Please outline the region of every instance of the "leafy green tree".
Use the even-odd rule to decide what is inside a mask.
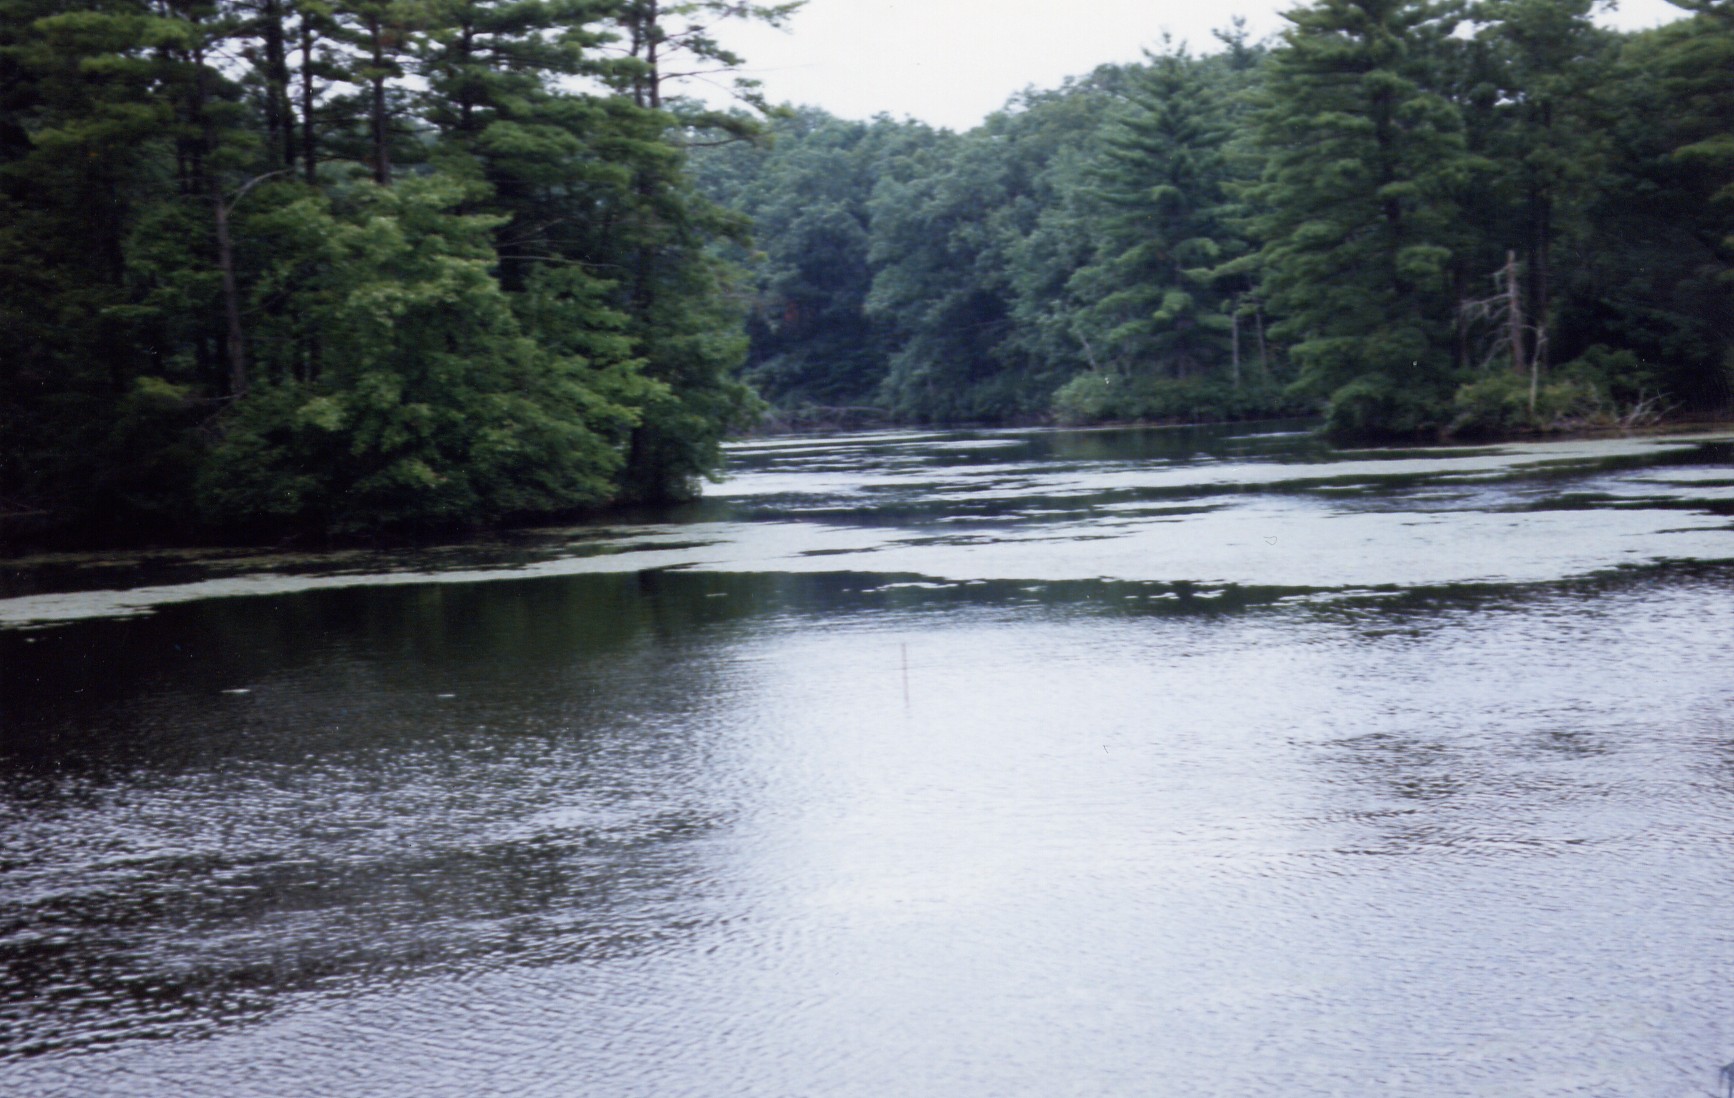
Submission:
[[[1726,0],[1670,0],[1693,14],[1669,40],[1669,48],[1664,60],[1664,88],[1677,109],[1676,144],[1670,158],[1691,172],[1696,194],[1729,233],[1721,243],[1730,249],[1734,244],[1734,194],[1734,76],[1729,75],[1734,64],[1734,4]]]
[[[1213,57],[1170,54],[1019,96],[969,134],[784,111],[767,143],[758,89],[737,78],[735,107],[719,110],[680,95],[683,81],[739,74],[720,28],[737,19],[782,23],[797,5],[664,0],[0,0],[0,532],[132,537],[169,530],[196,505],[213,530],[364,534],[522,519],[620,500],[682,497],[718,466],[720,438],[758,409],[739,366],[779,405],[874,406],[909,422],[1005,421],[1067,416],[1240,416],[1281,406],[1242,366],[1291,359],[1341,431],[1396,434],[1456,424],[1508,431],[1557,418],[1726,403],[1734,360],[1733,25],[1727,0],[1681,0],[1692,16],[1653,32],[1598,32],[1581,0],[1481,0],[1469,37],[1453,33],[1459,10],[1430,0],[1315,0],[1268,56],[1236,28]],[[1546,386],[1473,370],[1482,337],[1462,307],[1504,269],[1511,363],[1556,363]]]
[[[743,213],[753,222],[754,251],[743,254],[754,276],[754,301],[746,327],[752,344],[743,376],[784,415],[832,420],[870,410],[886,371],[890,346],[885,323],[867,314],[866,303],[872,284],[870,198],[889,159],[932,138],[926,127],[882,118],[872,123],[846,122],[809,107],[773,123],[769,141],[721,145],[695,154],[701,188],[718,202]]]
[[[717,35],[719,27],[731,21],[755,22],[781,27],[805,4],[805,0],[790,0],[777,4],[759,4],[729,0],[614,0],[614,18],[624,33],[627,62],[620,71],[624,87],[638,107],[657,110],[676,105],[690,122],[699,118],[728,127],[728,119],[707,111],[694,111],[691,103],[676,104],[666,90],[670,84],[698,77],[707,79],[728,74],[736,97],[760,109],[766,107],[755,80],[739,74],[745,59],[723,46]]]
[[[465,195],[460,184],[432,179],[356,189],[351,212],[338,213],[326,199],[311,195],[253,219],[250,230],[271,243],[274,259],[257,292],[285,299],[278,315],[321,334],[324,368],[314,377],[289,377],[260,389],[229,411],[224,435],[200,481],[200,502],[214,522],[242,521],[260,529],[323,529],[341,533],[445,527],[571,510],[611,499],[637,406],[660,397],[659,387],[644,380],[616,328],[553,348],[528,338],[512,301],[489,272],[496,218],[452,212]],[[539,279],[521,310],[552,328],[576,329],[547,314],[584,306],[584,323],[592,323],[596,287],[550,276]]]
[[[1094,260],[1099,235],[1101,202],[1089,183],[1113,120],[1124,107],[1138,69],[1106,65],[1050,94],[1026,92],[1014,102],[1022,108],[1015,116],[1019,159],[1028,162],[1029,187],[1016,201],[1012,217],[1002,221],[1011,235],[1005,247],[1012,322],[998,349],[998,357],[1009,368],[1029,378],[1030,402],[1039,402],[1038,391],[1051,392],[1066,376],[1097,365],[1096,347],[1081,318],[1093,302],[1089,289],[1080,290],[1078,273]]]
[[[1001,372],[991,350],[1009,327],[1009,308],[991,215],[1009,199],[998,149],[988,134],[960,137],[942,132],[912,163],[945,165],[907,178],[882,177],[872,199],[873,230],[870,257],[876,269],[867,309],[895,331],[900,345],[891,357],[884,387],[885,404],[895,417],[920,421],[964,421],[990,417],[1003,397],[990,384]]]
[[[1051,392],[1078,368],[1078,358],[1048,355],[1064,323],[1049,306],[1066,311],[1068,302],[1043,302],[1044,289],[1066,281],[1078,253],[1056,246],[1054,221],[1042,218],[1070,190],[1116,90],[1117,71],[1103,70],[1051,93],[1026,92],[968,135],[936,134],[934,142],[890,163],[872,200],[874,284],[867,306],[889,326],[899,347],[891,356],[882,398],[893,415],[929,422],[1029,420],[1046,414]]]
[[[613,11],[626,43],[626,57],[609,78],[621,95],[609,102],[607,143],[597,147],[622,173],[626,187],[613,191],[604,232],[595,236],[591,258],[622,272],[623,310],[647,375],[666,385],[666,396],[646,406],[633,432],[622,486],[628,499],[680,499],[695,493],[702,478],[718,468],[722,437],[755,415],[759,406],[749,389],[735,376],[748,348],[741,331],[742,307],[735,272],[709,248],[719,238],[745,239],[746,221],[702,198],[686,173],[686,150],[668,138],[700,127],[739,137],[755,135],[760,127],[741,115],[707,110],[666,94],[670,81],[737,68],[741,60],[719,44],[713,31],[723,21],[741,19],[780,24],[801,4],[761,5],[726,3],[721,0],[624,0]],[[737,89],[751,101],[751,85],[737,82]]]

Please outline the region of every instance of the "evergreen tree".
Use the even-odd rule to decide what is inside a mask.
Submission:
[[[1695,237],[1703,260],[1680,285],[1682,295],[1701,303],[1700,324],[1706,331],[1702,368],[1676,386],[1699,405],[1727,405],[1734,373],[1734,4],[1727,0],[1672,0],[1695,14],[1682,23],[1665,56],[1663,88],[1670,105],[1669,116],[1672,120],[1670,162],[1680,172],[1681,194],[1695,214]]]
[[[1076,273],[1074,294],[1091,302],[1080,318],[1080,328],[1095,333],[1093,359],[1123,376],[1196,377],[1229,364],[1233,303],[1213,287],[1211,273],[1241,248],[1224,223],[1227,121],[1210,103],[1217,98],[1197,63],[1182,47],[1153,58],[1135,86],[1130,110],[1109,133],[1095,180],[1101,208],[1097,261]]]
[[[1272,54],[1258,133],[1270,160],[1253,198],[1264,208],[1254,225],[1264,240],[1262,259],[1270,302],[1306,390],[1332,398],[1333,427],[1348,433],[1409,432],[1428,426],[1453,384],[1454,304],[1450,277],[1454,195],[1463,188],[1469,168],[1458,111],[1428,84],[1439,77],[1433,64],[1456,23],[1449,10],[1425,0],[1320,0],[1288,14],[1291,25]]]
[[[1544,370],[1559,332],[1555,257],[1563,245],[1582,244],[1589,228],[1582,219],[1587,189],[1600,180],[1605,151],[1599,130],[1588,111],[1596,88],[1606,83],[1607,36],[1590,22],[1591,0],[1488,0],[1473,7],[1471,16],[1483,25],[1475,36],[1484,49],[1484,85],[1476,105],[1488,118],[1478,129],[1477,151],[1491,162],[1489,189],[1502,205],[1486,213],[1479,235],[1487,245],[1475,253],[1464,247],[1459,253],[1476,254],[1480,277],[1497,268],[1508,250],[1515,255],[1519,280],[1514,299],[1521,309],[1522,332],[1508,363],[1522,375],[1530,363]]]
[[[648,375],[666,385],[666,396],[645,406],[632,435],[622,489],[627,498],[654,500],[688,498],[719,464],[721,440],[728,431],[747,422],[758,407],[750,390],[735,375],[747,350],[735,273],[706,246],[720,238],[746,239],[746,222],[700,197],[686,172],[685,151],[668,137],[702,127],[742,137],[758,134],[758,125],[737,114],[707,110],[666,94],[668,82],[695,73],[677,66],[686,61],[709,73],[737,69],[741,58],[719,45],[714,29],[727,20],[755,20],[778,26],[802,4],[759,5],[710,0],[623,0],[613,14],[623,31],[628,55],[610,78],[622,96],[610,103],[610,142],[601,150],[624,174],[627,189],[616,194],[603,243],[611,266],[623,272],[624,313]],[[736,90],[751,103],[756,98],[750,81],[736,80]]]
[[[1300,9],[1271,54],[1230,30],[1218,56],[1165,55],[1017,97],[971,133],[794,115],[768,150],[754,114],[683,99],[679,80],[739,68],[719,29],[730,20],[784,21],[796,5],[670,0],[0,0],[0,531],[146,537],[197,510],[215,531],[363,534],[529,518],[616,500],[681,497],[718,466],[720,438],[757,408],[739,364],[782,406],[871,404],[910,422],[1011,421],[1060,412],[1078,418],[1239,416],[1283,407],[1260,382],[1286,357],[1344,433],[1533,427],[1592,414],[1629,421],[1668,406],[1726,404],[1734,358],[1734,18],[1727,0],[1680,0],[1692,16],[1655,31],[1616,36],[1592,27],[1586,0],[1481,0],[1471,36],[1454,35],[1455,9],[1431,0],[1319,0]],[[1536,367],[1524,385],[1503,369],[1478,376],[1490,335],[1462,305],[1479,299],[1505,330],[1503,362]],[[754,284],[743,277],[749,216],[760,231]],[[737,102],[764,107],[751,81],[736,81]]]
[[[1004,363],[1029,379],[1029,386],[1049,394],[1063,379],[1096,364],[1096,337],[1080,318],[1093,302],[1090,289],[1080,289],[1079,273],[1096,255],[1101,201],[1088,185],[1115,117],[1123,108],[1140,69],[1133,66],[1103,66],[1082,81],[1070,81],[1054,94],[1025,93],[1020,99],[1021,155],[1031,162],[1029,186],[1017,215],[1006,224],[1013,236],[1006,249],[1011,297],[1011,325],[998,352]]]
[[[1571,342],[1569,356],[1584,356],[1587,375],[1624,407],[1683,405],[1700,411],[1728,406],[1734,358],[1734,309],[1730,302],[1730,273],[1734,268],[1734,204],[1729,188],[1734,175],[1734,106],[1734,78],[1725,62],[1734,55],[1734,24],[1723,5],[1661,28],[1626,37],[1597,99],[1599,124],[1609,145],[1605,171],[1585,198],[1586,241],[1576,250],[1561,302],[1561,336]]]

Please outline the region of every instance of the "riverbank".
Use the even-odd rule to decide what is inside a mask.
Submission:
[[[157,527],[131,539],[108,530],[106,536],[10,537],[6,524],[0,521],[0,576],[21,572],[73,572],[111,567],[106,561],[124,560],[149,564],[127,564],[171,573],[189,563],[260,562],[262,567],[375,558],[383,554],[456,554],[520,550],[535,553],[545,530],[620,528],[654,521],[703,503],[702,496],[690,502],[658,505],[620,504],[504,524],[455,526],[421,531],[345,537],[306,535],[253,540],[194,529],[177,538],[172,530]],[[1734,413],[1717,416],[1697,416],[1640,424],[1579,422],[1491,435],[1434,435],[1381,441],[1395,447],[1482,447],[1525,442],[1629,437],[1644,438],[1734,430]],[[1279,423],[1324,432],[1325,421],[1315,418],[1259,417],[1232,421],[1128,420],[1066,424],[1045,422],[1005,425],[946,426],[882,423],[869,427],[766,430],[735,440],[734,446],[751,446],[755,440],[806,436],[830,438],[853,433],[1027,430],[1066,432],[1107,432],[1126,429],[1213,429],[1260,423]]]

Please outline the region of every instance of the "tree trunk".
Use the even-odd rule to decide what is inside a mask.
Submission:
[[[644,0],[639,9],[639,23],[633,27],[633,42],[641,47],[646,73],[638,79],[635,95],[638,104],[654,110],[661,107],[658,41],[659,0]],[[656,298],[653,283],[654,254],[649,232],[635,254],[632,299],[632,313],[639,318],[647,318]],[[653,209],[657,185],[647,168],[636,172],[634,187],[638,200],[637,214],[644,225],[656,218]]]
[[[1085,353],[1088,362],[1093,373],[1101,374],[1101,368],[1094,354],[1092,346],[1087,336],[1081,331],[1077,333]]]
[[[219,267],[226,325],[225,349],[229,367],[229,391],[236,398],[245,395],[247,388],[247,366],[229,221],[229,212],[220,187],[213,178],[210,183],[215,223]]]
[[[1515,252],[1508,250],[1504,279],[1507,298],[1507,315],[1510,350],[1513,371],[1522,377],[1526,372],[1526,361],[1524,337],[1525,330],[1517,262]]]
[[[1468,310],[1469,276],[1461,259],[1453,265],[1454,299],[1463,304],[1457,309],[1454,324],[1454,356],[1458,371],[1467,372],[1471,365],[1471,343],[1470,322]]]
[[[273,161],[272,168],[293,166],[295,155],[294,122],[289,93],[289,80],[283,19],[282,0],[262,0],[261,9],[262,32],[265,50],[264,78],[265,82],[265,117],[267,132],[267,155]]]
[[[1270,378],[1270,374],[1264,325],[1262,315],[1262,302],[1254,300],[1254,315],[1261,376],[1268,382]]]
[[[1552,202],[1545,194],[1538,199],[1535,217],[1534,241],[1528,272],[1526,292],[1531,329],[1530,360],[1539,368],[1545,367],[1546,343],[1545,332],[1549,287],[1550,238],[1552,231]]]
[[[1530,359],[1533,367],[1538,370],[1545,367],[1546,343],[1545,331],[1549,304],[1550,259],[1555,182],[1545,181],[1535,187],[1531,208],[1531,243],[1526,290],[1531,331]],[[1548,143],[1552,144],[1553,120],[1553,105],[1544,98],[1539,105],[1541,127]]]
[[[461,79],[459,85],[459,116],[457,126],[458,131],[468,137],[472,134],[474,126],[474,95],[467,79]],[[463,22],[458,48],[459,70],[467,74],[473,62],[474,26],[467,22]]]
[[[1387,90],[1380,89],[1375,94],[1369,111],[1374,125],[1374,136],[1379,152],[1378,172],[1381,190],[1398,180],[1395,163],[1397,159],[1393,95]],[[1388,196],[1380,200],[1380,208],[1390,234],[1390,254],[1394,258],[1403,243],[1403,213],[1400,199]],[[1407,285],[1400,276],[1396,281],[1398,285]]]
[[[239,397],[245,393],[247,382],[247,366],[230,227],[220,179],[211,165],[211,154],[217,150],[221,140],[216,125],[206,108],[208,100],[207,81],[210,70],[200,48],[191,52],[196,74],[191,87],[190,115],[198,127],[199,139],[194,150],[193,166],[200,189],[212,206],[225,326],[224,346],[228,369],[228,388],[231,396]]]
[[[301,81],[301,152],[305,180],[310,187],[317,184],[317,144],[314,117],[314,102],[315,98],[313,62],[314,32],[311,16],[303,11],[300,24]]]
[[[1231,308],[1231,349],[1232,379],[1233,387],[1238,390],[1241,384],[1241,347],[1239,319],[1240,315],[1240,301],[1236,297]]]
[[[659,30],[655,21],[656,13],[654,2],[651,6],[652,14],[652,21],[647,38],[646,49],[646,61],[649,68],[648,85],[648,105],[653,111],[662,109],[661,78],[658,69],[659,62],[657,37]]]
[[[369,14],[367,23],[370,39],[372,70],[370,81],[372,89],[371,100],[371,135],[375,181],[382,186],[389,186],[391,179],[391,167],[389,155],[389,120],[387,112],[385,55],[380,17],[376,14]]]

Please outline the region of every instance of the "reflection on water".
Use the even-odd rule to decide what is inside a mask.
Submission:
[[[1703,444],[1596,443],[1435,454],[1331,454],[1308,436],[1265,431],[854,436],[754,444],[716,497],[653,525],[570,531],[416,558],[392,575],[372,556],[286,563],[249,581],[240,562],[141,564],[113,587],[88,582],[96,564],[61,559],[23,575],[0,639],[0,1087],[20,1095],[950,1095],[1159,1094],[1691,1095],[1714,1091],[1716,1066],[1734,1058],[1734,1021],[1720,1000],[1734,952],[1734,567],[1722,510],[1727,452]],[[1289,513],[1302,564],[1192,574],[1231,515]],[[620,541],[682,538],[716,525],[733,529],[730,562],[632,568]],[[1459,583],[1403,548],[1403,523],[1425,524],[1441,546],[1502,546],[1499,577]],[[828,568],[790,550],[860,535]]]

